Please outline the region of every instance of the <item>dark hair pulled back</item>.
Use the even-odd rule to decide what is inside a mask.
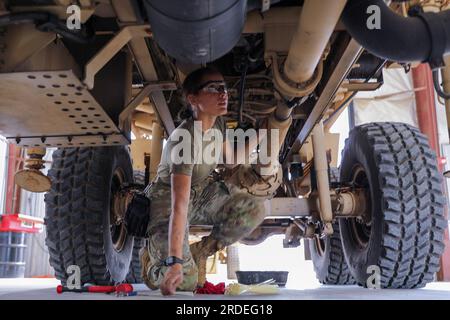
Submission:
[[[221,74],[219,70],[215,68],[210,66],[206,66],[198,69],[188,74],[184,81],[182,85],[183,93],[187,106],[185,110],[180,113],[180,116],[183,120],[188,118],[193,117],[193,111],[191,105],[187,101],[186,97],[191,94],[198,94],[199,88],[204,82],[204,78],[210,75],[214,75]]]

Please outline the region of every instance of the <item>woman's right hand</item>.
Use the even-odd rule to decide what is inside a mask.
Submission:
[[[178,263],[169,267],[160,286],[160,289],[163,295],[171,295],[175,294],[176,290],[176,289],[183,281],[183,272],[182,265]]]

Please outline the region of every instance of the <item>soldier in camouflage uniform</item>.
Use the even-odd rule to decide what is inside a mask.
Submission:
[[[204,278],[198,278],[199,272],[198,267],[204,266],[208,256],[248,235],[264,220],[265,212],[262,199],[254,197],[232,185],[221,181],[215,181],[211,178],[211,174],[216,167],[218,163],[184,164],[176,164],[171,157],[171,153],[176,143],[169,138],[163,152],[156,179],[149,191],[148,195],[151,200],[150,221],[148,229],[149,238],[148,247],[141,250],[142,275],[147,286],[153,289],[166,286],[164,282],[170,268],[161,263],[170,255],[169,249],[170,237],[169,233],[172,213],[172,201],[171,174],[178,174],[191,176],[191,183],[189,201],[187,212],[187,222],[184,229],[184,237],[182,251],[182,282],[177,285],[177,290],[192,291],[198,286],[203,286]],[[205,88],[203,94],[220,95],[218,107],[223,108],[223,103],[221,99],[225,99],[225,114],[227,101],[226,92],[217,91],[216,83],[223,83],[223,77],[215,70],[208,68],[204,68],[196,71],[186,78],[184,85],[186,94],[200,92],[186,89],[186,82],[190,82],[190,88],[206,83],[211,83],[212,87]],[[189,246],[188,238],[189,234],[189,224],[213,225],[213,229],[210,235],[205,237],[200,241]],[[194,135],[195,129],[193,116],[185,121],[172,133],[171,137],[183,129]],[[221,117],[217,117],[211,129],[216,129],[225,134],[225,123]],[[199,142],[193,140],[192,156],[197,151]],[[211,142],[201,141],[203,151]],[[164,294],[174,293],[166,291],[161,288]]]
[[[248,234],[261,223],[264,217],[264,208],[261,201],[242,191],[232,185],[228,185],[222,181],[214,181],[208,179],[203,183],[192,187],[188,214],[189,224],[200,225],[214,225],[212,233],[190,247],[188,242],[189,226],[186,224],[185,236],[183,247],[183,259],[187,262],[183,263],[184,282],[177,288],[180,290],[191,291],[195,289],[198,283],[198,271],[196,263],[201,258],[193,259],[191,249],[197,254],[203,254],[204,259],[219,250],[237,241]],[[148,254],[145,252],[146,266],[144,270],[143,279],[150,288],[157,289],[162,280],[166,269],[160,262],[168,256],[169,222],[171,211],[171,189],[157,181],[150,193],[152,204],[151,217],[150,217]]]

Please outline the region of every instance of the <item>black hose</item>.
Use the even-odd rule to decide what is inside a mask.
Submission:
[[[241,74],[240,85],[239,105],[239,120],[238,118],[239,126],[242,127],[243,125],[243,111],[244,105],[245,87],[245,83],[248,67],[248,59],[246,59],[246,61],[243,66],[243,69]]]
[[[25,12],[21,13],[16,13],[0,16],[0,27],[9,26],[7,25],[15,24],[32,23],[36,21],[40,21],[42,22],[47,21],[50,19],[50,15],[48,13],[42,12]]]
[[[441,98],[446,99],[450,99],[450,93],[444,92],[442,88],[441,89],[441,85],[439,82],[439,73],[438,75],[439,70],[433,70],[432,73],[434,87],[436,91],[436,92]]]
[[[27,23],[34,23],[37,29],[44,32],[53,32],[71,41],[84,44],[93,42],[96,33],[91,29],[89,25],[84,24],[79,31],[75,31],[69,30],[64,22],[60,21],[58,17],[52,14],[44,12],[19,12],[21,13],[16,13],[0,16],[0,27],[11,25]]]
[[[450,52],[450,10],[437,13],[420,13],[414,17],[403,17],[395,13],[385,4],[383,0],[349,0],[342,14],[342,20],[348,31],[353,38],[371,53],[382,58],[399,62],[412,62],[416,61],[429,62],[432,68],[441,67],[443,64],[443,55]],[[375,14],[367,13],[374,11],[368,10],[369,6],[374,6],[380,10],[379,20],[380,24],[379,29],[375,28],[369,29],[368,24],[369,18]]]

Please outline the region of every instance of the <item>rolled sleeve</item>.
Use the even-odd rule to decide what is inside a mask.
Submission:
[[[170,166],[169,173],[172,174],[180,174],[190,176],[192,176],[193,169],[194,165],[192,164],[171,164]]]

